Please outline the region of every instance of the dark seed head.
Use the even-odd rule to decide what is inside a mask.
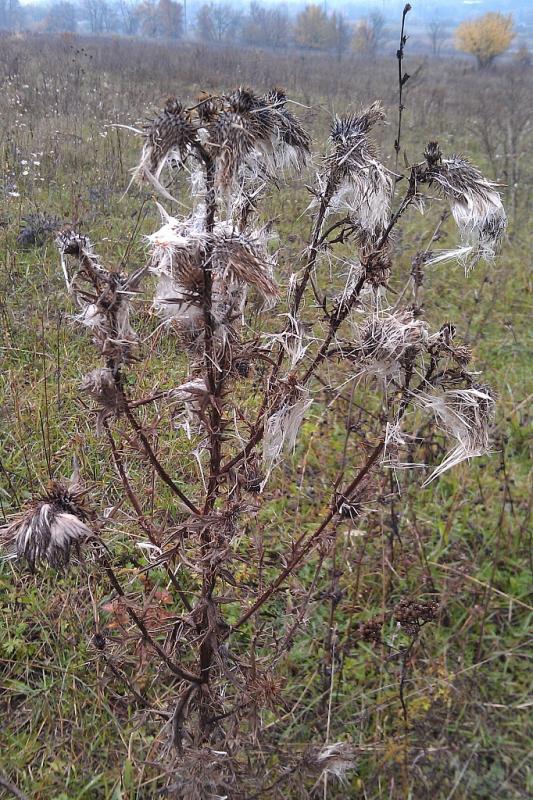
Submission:
[[[106,638],[100,633],[96,633],[93,637],[92,642],[95,648],[101,651],[105,650],[106,644]]]

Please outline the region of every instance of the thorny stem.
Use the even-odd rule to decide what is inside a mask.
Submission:
[[[395,172],[397,172],[399,159],[402,121],[402,113],[404,109],[403,102],[403,88],[409,77],[408,73],[402,74],[404,50],[407,41],[407,37],[404,33],[406,15],[411,10],[411,6],[408,2],[403,9],[400,41],[400,45],[397,52],[398,68],[398,86],[399,92],[398,115],[398,124],[396,138],[394,143],[394,147],[396,155],[395,160]]]
[[[205,517],[214,510],[218,491],[222,451],[223,423],[221,409],[221,401],[225,379],[224,364],[224,347],[220,364],[218,360],[215,341],[216,323],[212,310],[213,277],[212,272],[212,244],[209,244],[203,268],[204,291],[203,297],[205,365],[210,396],[209,417],[209,457],[210,467],[206,497],[202,513]],[[203,567],[201,600],[202,614],[200,625],[201,637],[199,659],[200,681],[208,686],[215,648],[218,647],[216,628],[212,623],[211,600],[216,584],[216,569],[209,562],[209,550],[211,543],[210,527],[206,524],[201,533],[201,544]],[[216,215],[215,162],[202,146],[197,149],[204,164],[206,179],[206,211],[205,224],[207,233],[213,233]],[[200,723],[204,733],[211,728],[208,702],[209,692],[200,693],[199,711]]]
[[[127,601],[125,604],[125,611],[133,622],[141,632],[144,638],[160,657],[172,672],[182,679],[192,683],[199,684],[201,681],[199,676],[187,670],[174,662],[164,650],[151,636],[144,622],[130,605]],[[115,574],[107,557],[103,554],[99,557],[110,582],[115,591],[119,596],[124,598],[125,594]]]
[[[331,224],[322,234],[319,239],[318,245],[323,245],[327,240],[331,233],[340,228],[346,225],[348,229],[354,229],[354,225],[348,216]],[[343,233],[341,230],[341,234]]]
[[[379,241],[376,250],[379,251],[385,245],[393,229],[415,197],[417,190],[417,173],[416,168],[412,168],[410,173],[409,186],[405,195],[399,207],[393,216]]]
[[[303,276],[295,289],[294,298],[291,308],[291,316],[295,317],[299,309],[308,281],[316,263],[320,245],[322,227],[327,209],[331,200],[332,188],[332,183],[330,178],[322,195],[319,209],[315,223],[312,240],[309,249],[309,253]]]
[[[303,559],[312,549],[319,539],[321,535],[335,516],[341,503],[351,498],[358,486],[371,469],[379,457],[385,446],[385,440],[381,440],[373,450],[364,466],[340,496],[317,529],[306,539],[305,533],[301,535],[294,545],[294,555],[287,565],[278,576],[254,603],[239,619],[231,628],[231,632],[242,626],[277,590]]]
[[[121,386],[122,395],[124,402],[124,413],[134,431],[142,444],[148,458],[159,476],[194,514],[200,513],[196,507],[179,488],[165,470],[156,456],[141,426],[136,419],[129,407],[128,401]]]
[[[117,449],[107,420],[103,420],[103,425],[109,442],[113,460],[115,466],[131,504],[137,516],[139,523],[149,538],[151,543],[159,547],[160,543],[156,538],[152,527],[145,518],[142,508],[131,486],[121,457]],[[191,611],[192,607],[188,599],[182,590],[171,568],[167,564],[166,568],[167,574],[171,582],[187,610]]]
[[[312,375],[315,370],[327,356],[330,345],[334,338],[341,324],[345,320],[357,299],[363,287],[366,280],[366,275],[364,272],[347,301],[340,303],[337,309],[332,315],[330,319],[329,331],[318,353],[304,375],[301,382],[305,385]]]

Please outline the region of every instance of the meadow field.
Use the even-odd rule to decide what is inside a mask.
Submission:
[[[493,263],[480,262],[466,277],[461,266],[447,261],[427,267],[415,298],[435,331],[450,321],[474,356],[469,368],[493,388],[497,400],[491,454],[459,465],[423,489],[421,471],[381,467],[374,479],[380,487],[368,513],[334,529],[263,608],[259,617],[228,642],[228,699],[232,696],[232,663],[257,643],[257,665],[262,664],[261,635],[265,627],[282,642],[275,670],[251,698],[249,711],[227,730],[223,753],[216,740],[171,746],[172,712],[182,684],[138,636],[92,551],[63,574],[41,566],[35,573],[8,560],[0,562],[0,794],[43,800],[183,798],[340,798],[436,800],[517,800],[531,796],[531,526],[531,271],[533,179],[533,67],[508,61],[481,72],[460,59],[412,59],[407,50],[400,166],[420,161],[427,142],[437,139],[444,153],[465,155],[499,185],[509,221],[500,256]],[[183,611],[163,569],[147,572],[146,536],[124,497],[106,438],[96,432],[94,405],[78,391],[82,377],[96,365],[89,334],[71,321],[76,309],[66,290],[54,233],[71,225],[89,237],[105,266],[133,271],[146,262],[146,236],[160,223],[150,188],[129,184],[143,144],[137,130],[173,95],[192,105],[199,92],[217,93],[248,85],[262,92],[281,85],[297,103],[290,109],[312,134],[315,163],[320,166],[333,114],[353,113],[376,100],[382,101],[388,121],[377,133],[382,163],[394,170],[398,96],[396,60],[336,59],[318,54],[208,48],[194,42],[171,45],[124,38],[5,34],[0,36],[0,410],[0,523],[22,508],[49,480],[69,477],[75,463],[106,523],[100,533],[128,599],[142,609],[160,646],[182,654],[167,628]],[[312,530],[328,502],[328,489],[340,462],[359,463],[361,451],[347,446],[347,424],[372,444],[374,433],[348,396],[333,405],[331,384],[341,384],[347,366],[330,367],[302,426],[295,451],[273,472],[253,516],[240,531],[238,558],[224,584],[234,599],[251,583],[274,577],[301,533]],[[279,233],[277,277],[283,287],[301,266],[312,222],[307,172],[271,188],[262,215]],[[175,338],[162,336],[147,287],[137,303],[135,321],[148,356],[131,377],[131,388],[139,398],[183,384],[188,374],[186,355]],[[413,257],[433,243],[451,248],[457,236],[444,204],[435,203],[423,216],[409,208],[396,237],[388,303],[412,296]],[[181,522],[171,494],[146,461],[135,438],[114,438],[143,503],[143,519],[169,529]],[[195,488],[196,462],[187,439],[171,425],[153,435],[153,444],[181,486]],[[412,636],[393,613],[402,600],[436,604],[432,619]],[[328,778],[312,768],[312,753],[335,742],[347,745],[351,764],[334,764]],[[413,447],[413,460],[435,465],[446,451],[441,436],[429,426]],[[243,409],[258,408],[260,383],[251,376],[243,385]],[[161,409],[146,404],[136,411],[150,437]],[[250,577],[247,553],[261,547],[264,575]],[[368,387],[355,399],[379,418],[380,402]],[[229,625],[241,615],[236,602],[227,609]],[[338,279],[318,270],[318,288]],[[187,204],[186,184],[178,175],[179,199]],[[311,327],[321,315],[308,300]]]

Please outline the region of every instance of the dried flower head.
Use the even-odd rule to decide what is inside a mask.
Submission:
[[[146,132],[146,139],[138,166],[134,170],[133,179],[143,182],[150,182],[163,196],[170,197],[167,191],[161,184],[159,178],[164,167],[168,162],[183,164],[197,141],[197,128],[192,122],[189,114],[178,100],[171,98],[166,103],[164,109],[148,124]]]
[[[355,499],[353,500],[343,500],[337,505],[339,517],[346,520],[354,521],[363,514],[364,507],[360,501]]]
[[[383,619],[379,617],[358,624],[357,629],[357,638],[368,643],[378,644],[382,644],[382,637]]]
[[[259,465],[258,458],[254,456],[244,462],[238,476],[238,480],[244,490],[250,493],[255,494],[261,491],[262,484],[265,477]]]
[[[283,449],[291,450],[295,447],[297,436],[305,414],[313,402],[309,395],[308,391],[300,387],[296,387],[289,391],[281,406],[266,419],[263,443],[263,457],[269,471],[279,459]]]
[[[52,482],[43,497],[33,501],[23,513],[9,525],[4,528],[2,538],[6,544],[9,558],[24,558],[32,570],[41,562],[47,562],[56,569],[62,568],[68,565],[73,550],[79,554],[81,545],[90,537],[91,531],[87,524],[89,513],[82,501],[86,492],[76,485],[68,486],[58,482]]]
[[[430,337],[428,347],[428,351],[435,357],[443,356],[452,358],[456,363],[462,367],[467,366],[472,357],[472,351],[467,345],[456,344],[454,340],[456,332],[455,327],[450,323],[445,323],[438,332]]]
[[[402,598],[394,610],[393,616],[397,623],[409,636],[414,637],[418,636],[422,627],[426,624],[436,620],[440,604],[436,601],[422,602],[415,601],[407,598]]]
[[[214,272],[223,279],[236,281],[242,285],[255,288],[268,304],[272,304],[279,296],[279,290],[273,274],[273,264],[266,254],[264,231],[253,232],[249,235],[237,234],[230,229],[222,230],[216,236],[213,250],[212,263]]]
[[[248,88],[241,87],[224,98],[221,110],[209,120],[206,130],[209,150],[216,163],[216,184],[224,194],[230,189],[243,189],[259,176],[277,177],[279,171],[289,167],[300,169],[305,163],[309,154],[310,139],[295,117],[285,108],[286,98],[280,90],[274,90],[261,97]]]
[[[50,217],[42,213],[34,213],[26,216],[22,219],[23,224],[17,236],[17,244],[21,245],[23,248],[42,247],[48,240],[54,236],[59,227],[59,220],[55,217]]]
[[[247,678],[244,690],[244,698],[247,703],[251,703],[260,708],[270,709],[275,712],[283,703],[282,693],[284,686],[284,679],[270,670],[259,670],[256,668],[251,675]]]
[[[495,402],[491,390],[485,386],[474,385],[470,388],[450,389],[439,393],[435,392],[431,393],[419,392],[414,395],[413,402],[425,410],[433,413],[440,428],[446,433],[457,440],[457,444],[423,484],[426,485],[463,460],[487,454],[490,449],[490,430],[494,416]]]
[[[385,115],[379,103],[375,103],[359,114],[335,118],[330,135],[334,148],[327,161],[329,176],[328,181],[330,198],[328,212],[347,211],[356,226],[369,234],[373,234],[387,226],[392,192],[394,183],[392,175],[376,158],[376,150],[368,135],[373,126],[384,119]]]
[[[440,151],[435,143],[430,143],[425,153],[428,166],[426,179],[437,186],[444,197],[449,201],[452,214],[460,232],[465,247],[437,256],[431,263],[455,256],[459,257],[468,269],[474,266],[480,258],[487,260],[493,259],[506,228],[507,220],[497,185],[484,177],[479,170],[467,160],[456,155],[446,159],[440,157]]]
[[[106,359],[116,367],[136,359],[137,336],[130,325],[130,311],[131,297],[138,292],[140,283],[146,271],[144,267],[130,274],[109,271],[102,265],[93,250],[89,239],[72,231],[60,233],[56,241],[60,252],[67,285],[74,293],[81,312],[74,318],[92,331],[94,342]],[[65,256],[73,256],[78,258],[78,268],[71,280],[66,265]]]
[[[237,232],[231,224],[224,222],[217,223],[213,232],[208,234],[199,230],[196,215],[184,221],[173,218],[160,208],[166,222],[160,230],[148,237],[151,247],[150,270],[159,276],[153,305],[163,318],[174,321],[182,332],[195,339],[204,332],[204,271],[209,269],[212,281],[211,308],[216,327],[215,339],[224,344],[233,338],[236,324],[241,320],[249,287],[255,289],[263,298],[267,306],[271,306],[280,295],[273,273],[273,260],[267,253],[268,232],[265,228],[245,234]]]
[[[346,355],[360,367],[362,373],[386,381],[399,372],[408,359],[412,360],[425,345],[428,338],[428,326],[424,321],[416,318],[412,308],[392,313],[376,313],[362,326],[357,329],[357,343]]]
[[[276,170],[290,168],[299,171],[306,165],[309,156],[311,139],[299,121],[286,107],[287,97],[284,90],[277,87],[270,90],[262,99],[263,105],[271,113],[274,124],[274,130],[270,140],[272,167]]]
[[[250,128],[247,117],[242,114],[229,110],[222,110],[210,124],[208,130],[210,152],[216,163],[216,185],[223,194],[233,188],[233,184],[239,170],[246,162],[254,147],[254,132]]]
[[[355,748],[350,742],[336,742],[319,747],[313,748],[307,755],[305,759],[306,765],[314,771],[318,771],[322,777],[325,774],[333,776],[343,782],[347,772],[356,768],[355,757]]]
[[[124,397],[122,392],[117,384],[113,370],[109,368],[98,368],[93,370],[84,377],[80,385],[81,391],[86,392],[95,400],[98,402],[101,407],[97,417],[97,433],[101,436],[103,423],[105,419],[114,414],[119,414],[123,409],[124,401]]]

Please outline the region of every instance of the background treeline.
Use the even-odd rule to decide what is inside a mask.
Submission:
[[[365,50],[375,52],[389,36],[383,14],[377,12],[357,21],[349,20],[342,11],[328,13],[321,4],[311,4],[291,14],[286,5],[268,6],[255,2],[244,8],[223,2],[199,3],[195,5],[180,3],[173,0],[82,0],[76,3],[61,0],[47,4],[21,5],[19,0],[0,0],[0,29],[15,30],[29,29],[44,32],[75,32],[99,35],[113,33],[171,40],[187,37],[222,45],[235,43],[272,48],[285,48],[294,45],[318,50],[342,53],[354,45]]]
[[[462,59],[425,58],[412,54],[418,34],[409,27],[402,138],[406,161],[417,164],[428,141],[437,137],[445,153],[464,153],[500,187],[510,222],[502,257],[464,277],[460,268],[444,263],[426,271],[422,293],[433,330],[450,320],[475,352],[475,367],[498,394],[494,455],[453,471],[421,491],[419,471],[399,471],[403,498],[376,507],[372,523],[349,524],[336,558],[325,557],[319,584],[313,582],[319,556],[273,607],[271,625],[291,626],[295,597],[309,596],[311,611],[282,667],[283,709],[266,717],[267,744],[248,743],[246,757],[262,765],[263,755],[325,741],[330,718],[330,741],[354,742],[358,769],[350,772],[351,785],[328,786],[328,800],[363,797],[367,800],[529,800],[532,793],[529,753],[533,750],[530,701],[531,601],[531,427],[532,371],[531,280],[533,160],[531,70],[512,58],[482,72]],[[48,475],[71,475],[73,453],[79,459],[84,479],[110,487],[98,507],[114,509],[117,499],[114,468],[80,401],[79,379],[95,366],[87,335],[70,321],[75,308],[68,297],[50,226],[75,223],[95,241],[104,264],[133,270],[147,261],[143,235],[152,233],[160,216],[133,186],[125,195],[142,141],[122,124],[139,128],[171,94],[193,103],[200,90],[217,91],[248,84],[262,91],[279,84],[301,105],[292,108],[323,152],[333,113],[352,112],[379,98],[391,122],[379,130],[380,159],[394,170],[398,94],[396,58],[343,57],[340,69],[334,53],[292,47],[273,49],[202,43],[188,27],[187,40],[45,33],[0,36],[0,521],[17,510]],[[144,702],[171,706],[177,692],[145,647],[135,652],[109,589],[94,592],[96,572],[73,569],[66,575],[17,573],[4,561],[0,566],[0,771],[32,800],[145,800],[161,796],[161,761],[169,736]],[[311,525],[322,502],[325,483],[342,462],[350,395],[338,413],[328,409],[332,393],[326,389],[319,409],[305,423],[300,451],[280,472],[258,524],[269,530],[265,558],[269,569],[278,569],[280,548]],[[406,661],[359,637],[358,626],[390,610],[402,596],[415,597],[437,591],[442,610],[439,624],[428,625]],[[310,226],[309,198],[297,181],[272,192],[264,221],[274,220],[283,246],[279,274],[284,283],[300,267]],[[127,513],[111,526],[106,543],[122,561],[119,577],[133,587],[151,614],[174,611],[144,578],[144,560]],[[413,252],[422,252],[439,224],[442,208],[409,215],[394,244],[397,266],[391,279],[393,304],[411,275]],[[139,385],[149,391],[179,385],[184,364],[170,343],[167,353]],[[310,794],[302,780],[299,792],[280,782],[269,800],[323,799],[322,783]],[[99,627],[110,643],[103,656],[94,646],[93,602]],[[148,297],[140,316],[147,338],[157,326]],[[436,249],[449,247],[454,226],[446,220]],[[400,33],[391,20],[385,48],[390,55]],[[435,436],[426,452],[428,459],[442,456],[442,442]],[[304,497],[299,489],[302,462],[311,479]],[[181,450],[175,453],[176,473],[189,468]],[[170,447],[175,434],[158,439],[158,453]],[[401,681],[409,720],[406,726],[399,694]],[[398,633],[392,623],[387,641],[398,647]],[[243,553],[253,546],[252,531],[243,538]],[[364,435],[359,410],[354,407],[353,422]],[[249,579],[245,560],[236,580]],[[144,461],[128,446],[136,466]]]
[[[353,53],[374,59],[378,54],[394,52],[397,45],[393,24],[378,10],[365,13],[365,8],[329,10],[319,3],[290,7],[286,4],[268,5],[257,2],[236,5],[226,2],[191,3],[172,0],[80,0],[76,2],[62,1],[24,5],[17,0],[0,0],[0,30],[59,33],[66,32],[97,35],[116,34],[173,41],[185,38],[209,43],[214,46],[236,45],[265,48],[274,50],[299,49],[328,52],[340,59],[345,55]],[[419,10],[418,24],[411,38],[410,49],[438,56],[453,51],[455,30],[458,20],[451,14],[444,18],[437,7],[433,13],[423,6]],[[528,37],[527,25],[520,24],[514,44],[519,51],[525,47]]]

